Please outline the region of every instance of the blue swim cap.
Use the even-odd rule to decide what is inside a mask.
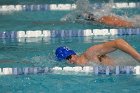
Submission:
[[[76,53],[72,50],[68,49],[70,48],[63,46],[65,47],[58,47],[55,52],[55,54],[58,59],[58,60],[62,60],[67,58],[68,56],[72,55],[76,55]]]

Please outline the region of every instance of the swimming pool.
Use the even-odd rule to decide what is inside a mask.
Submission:
[[[19,11],[7,11],[7,10],[0,12],[0,48],[0,92],[3,93],[60,93],[64,92],[69,93],[77,92],[86,93],[119,93],[117,92],[126,93],[133,93],[131,92],[139,93],[140,88],[139,86],[140,76],[132,73],[128,68],[125,73],[120,71],[120,72],[108,72],[107,68],[104,73],[98,72],[86,72],[82,73],[75,68],[74,72],[69,71],[74,68],[67,69],[64,67],[74,67],[78,66],[83,67],[82,69],[87,66],[97,66],[93,63],[85,66],[81,65],[76,65],[70,64],[66,62],[58,62],[55,58],[54,52],[57,47],[62,45],[67,46],[75,50],[79,54],[86,50],[89,46],[119,38],[123,38],[133,46],[136,50],[140,51],[140,28],[125,28],[111,27],[104,25],[99,24],[95,24],[91,25],[90,23],[83,24],[75,23],[69,23],[60,24],[60,19],[72,10],[63,10],[57,9],[61,7],[54,8],[56,9],[51,11],[50,4],[58,4],[58,2],[52,1],[53,2],[45,1],[35,2],[32,0],[28,6],[26,1],[22,2],[24,1],[15,0],[15,2],[1,2],[9,7],[9,4],[16,5],[27,5]],[[134,59],[119,50],[109,55],[115,59],[116,65],[123,66],[135,66],[133,67],[140,65]],[[132,8],[114,8],[114,12],[118,14],[123,15],[127,12],[129,16],[139,14],[140,12],[138,4],[140,2],[137,1],[128,3]],[[73,4],[73,1],[66,1],[61,4]],[[42,2],[47,4],[41,8]],[[96,3],[101,2],[100,0]],[[121,73],[117,75],[116,73]],[[39,4],[40,6],[35,5]],[[63,71],[61,70],[63,67]]]

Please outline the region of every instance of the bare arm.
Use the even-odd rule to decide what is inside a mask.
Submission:
[[[114,16],[104,16],[98,20],[98,22],[103,23],[109,25],[123,27],[133,27],[133,23],[122,19],[118,17]]]
[[[86,52],[86,55],[87,53],[89,57],[103,55],[107,54],[114,51],[118,49],[128,54],[134,58],[138,61],[140,62],[140,54],[130,45],[125,41],[122,39],[118,39],[116,40],[110,41],[105,43],[93,46],[89,48]]]
[[[100,56],[105,55],[116,50],[115,45],[115,41],[109,41],[111,42],[107,42],[100,44],[92,46],[91,47],[87,49],[86,54],[90,55],[91,56],[95,56],[93,55]]]

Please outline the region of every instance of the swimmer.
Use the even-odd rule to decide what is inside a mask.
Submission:
[[[130,21],[125,20],[120,17],[114,15],[102,16],[101,18],[97,18],[93,15],[95,14],[85,13],[81,15],[77,15],[76,19],[74,20],[81,23],[79,19],[83,18],[85,20],[91,22],[95,22],[111,26],[120,27],[126,27],[131,28],[129,27],[134,27],[135,23]],[[64,19],[60,20],[62,21],[55,21],[41,22],[35,22],[37,21],[31,23],[34,24],[38,24],[36,25],[40,24],[44,24],[47,25],[45,24],[50,25],[60,25],[69,24],[70,22],[70,20]]]
[[[140,62],[140,54],[130,45],[124,40],[122,39],[117,39],[112,41],[111,41],[96,45],[89,47],[83,54],[79,55],[78,55],[72,50],[66,47],[58,47],[55,52],[57,59],[62,60],[68,60],[68,62],[74,64],[85,65],[89,63],[89,62],[93,62],[105,65],[116,65],[113,63],[113,59],[106,54],[116,51],[118,49],[128,54],[133,57],[133,58],[139,62]]]
[[[94,15],[95,14],[87,13],[83,13],[80,17],[82,16],[85,20],[90,21],[91,21],[95,22],[93,21],[97,22],[108,25],[112,26],[123,27],[134,27],[134,23],[123,19],[120,17],[118,17],[114,15],[101,16],[103,17],[97,19]],[[77,18],[78,20],[78,17]]]

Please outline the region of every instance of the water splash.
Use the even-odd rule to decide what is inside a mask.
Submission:
[[[76,10],[77,9],[79,11],[85,12],[89,10],[90,7],[88,6],[90,5],[88,0],[77,0],[76,4],[77,6]]]
[[[85,13],[89,13],[94,14],[96,18],[99,18],[105,15],[110,15],[112,12],[111,13],[113,5],[113,1],[111,0],[112,1],[108,3],[110,4],[105,4],[101,5],[103,4],[100,5],[90,4],[88,0],[77,0],[76,5],[77,6],[75,10],[70,13],[66,15],[62,18],[61,17],[61,21],[73,21],[74,22],[80,14],[80,16],[83,15]],[[80,21],[82,19],[81,17]],[[96,7],[99,6],[101,7]]]
[[[134,27],[140,27],[140,15],[135,15],[132,17],[127,19],[134,23]]]

